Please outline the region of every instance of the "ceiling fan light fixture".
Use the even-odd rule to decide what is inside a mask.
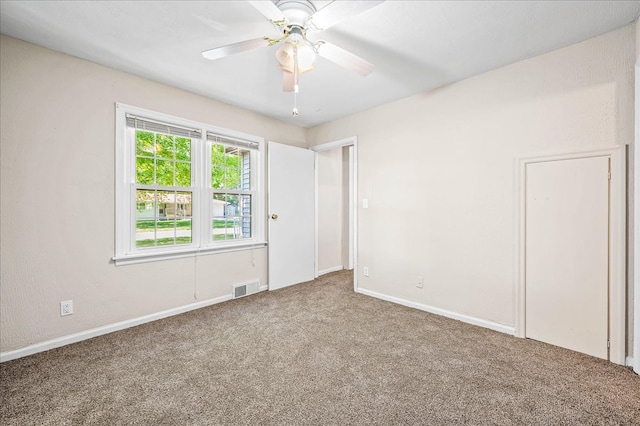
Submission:
[[[306,43],[299,43],[297,47],[298,69],[300,74],[312,70],[314,67],[314,63],[316,55],[314,49]],[[275,56],[280,65],[279,68],[283,71],[294,73],[294,43],[290,42],[285,42],[276,52]]]
[[[275,54],[276,58],[281,66],[286,68],[293,67],[293,62],[294,58],[293,47],[292,43],[286,42],[276,50]]]
[[[316,54],[312,47],[305,43],[302,44],[298,44],[297,49],[298,66],[301,73],[313,69],[315,60]]]
[[[279,65],[278,67],[280,71],[284,73],[293,74],[294,72],[294,67],[293,65],[285,67],[286,66]],[[303,74],[307,72],[311,71],[314,69],[313,64],[312,66],[304,70],[300,70],[298,74]]]

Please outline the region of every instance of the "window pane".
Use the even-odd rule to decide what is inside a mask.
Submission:
[[[250,175],[250,160],[251,156],[250,151],[234,147],[227,146],[216,144],[212,144],[211,173],[211,186],[215,189],[220,189],[251,190]]]
[[[168,186],[174,186],[174,168],[175,164],[173,161],[161,160],[157,160],[156,165],[156,179],[157,185]]]
[[[227,217],[231,217],[238,216],[239,214],[239,196],[237,195],[227,195],[227,202],[226,215]]]
[[[136,247],[146,247],[155,245],[155,239],[156,225],[158,212],[156,200],[156,195],[155,191],[141,190],[136,190]]]
[[[158,158],[174,159],[174,138],[173,136],[156,133],[156,154]]]
[[[225,162],[226,168],[224,186],[227,189],[237,189],[240,187],[241,175],[241,167],[242,165],[240,156],[238,156],[238,150],[234,148],[230,148],[225,155]]]
[[[192,243],[192,227],[191,206],[192,194],[187,192],[138,190],[136,196],[137,207],[136,216],[136,247],[148,247],[174,245],[188,244]]]
[[[136,131],[136,183],[144,185],[151,185],[191,187],[191,139],[157,133]],[[156,159],[154,163],[154,154]]]
[[[224,168],[224,157],[225,147],[222,145],[216,144],[212,144],[211,152],[212,152],[211,160],[213,166],[221,168]]]
[[[223,188],[224,172],[224,147],[221,145],[213,144],[211,150],[211,161],[212,165],[211,172],[211,184],[212,188]]]
[[[136,155],[143,156],[154,157],[154,134],[150,132],[146,132],[138,130],[136,133]]]
[[[166,195],[169,202],[166,205],[165,214],[168,222],[174,221],[175,225],[175,244],[179,245],[184,244],[190,244],[192,241],[192,197],[190,192],[167,192]]]
[[[252,237],[251,230],[251,195],[239,195],[235,194],[215,193],[212,200],[213,206],[212,237],[214,241],[239,239]]]
[[[217,193],[213,195],[212,208],[212,216],[217,217],[224,218],[226,214],[226,204],[227,206],[226,194]]]
[[[224,187],[224,168],[212,167],[212,171],[211,169],[212,175],[211,179],[212,181],[212,188],[217,189],[223,189]]]
[[[212,201],[212,213],[213,223],[212,221],[213,238],[214,240],[225,239],[225,232],[224,228],[226,228],[225,218],[226,194],[214,194]]]
[[[189,187],[191,186],[191,164],[187,163],[178,162],[176,165],[176,186]]]
[[[151,158],[145,158],[138,157],[136,160],[136,180],[137,184],[150,185],[154,183],[154,160]]]
[[[176,146],[175,144],[176,159],[179,160],[190,161],[191,157],[191,139],[186,138],[176,137],[175,140]]]

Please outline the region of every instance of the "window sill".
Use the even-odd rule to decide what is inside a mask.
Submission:
[[[251,243],[240,243],[231,245],[217,246],[210,246],[202,248],[191,248],[167,251],[152,251],[145,253],[139,253],[115,256],[112,259],[116,266],[120,266],[174,259],[204,255],[218,254],[257,249],[268,246],[266,242],[253,242]]]

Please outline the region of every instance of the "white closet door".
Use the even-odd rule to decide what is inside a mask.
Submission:
[[[526,316],[525,323],[526,337],[602,358],[608,359],[608,343],[609,191],[609,156],[531,163],[526,165],[526,285]]]

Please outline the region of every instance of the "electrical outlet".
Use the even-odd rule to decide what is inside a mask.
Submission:
[[[419,288],[423,288],[424,286],[424,278],[419,276],[418,276],[416,280],[416,287]]]
[[[71,300],[66,300],[68,301],[64,301],[60,302],[60,315],[63,316],[69,315],[73,314],[73,301]]]
[[[364,268],[363,266],[363,275],[366,277],[370,276],[369,275],[369,268],[365,266]]]

